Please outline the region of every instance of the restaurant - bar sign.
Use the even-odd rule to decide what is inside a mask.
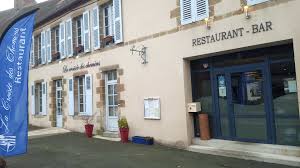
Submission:
[[[231,39],[242,37],[246,34],[254,34],[271,31],[273,30],[273,26],[271,21],[267,21],[269,22],[259,23],[261,24],[255,24],[251,25],[251,28],[247,28],[249,29],[243,27],[227,31],[217,33],[210,35],[205,36],[193,39],[192,40],[192,45],[193,47],[203,45]]]

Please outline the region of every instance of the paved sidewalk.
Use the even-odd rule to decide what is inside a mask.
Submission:
[[[30,139],[43,137],[47,136],[51,136],[61,134],[69,133],[70,131],[65,129],[53,127],[54,128],[49,128],[39,129],[31,131],[28,132],[28,138]]]
[[[292,168],[288,166],[265,163],[224,157],[201,154],[166,147],[157,145],[151,146],[138,145],[129,143],[130,144],[125,144],[93,138],[89,139],[84,134],[76,133],[67,133],[57,135],[33,139],[29,140],[28,154],[10,158],[7,159],[9,168]]]

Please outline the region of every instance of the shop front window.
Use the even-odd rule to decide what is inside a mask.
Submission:
[[[295,145],[300,146],[300,125],[298,103],[297,85],[296,78],[295,67],[294,62],[290,61],[291,62],[284,62],[274,63],[270,66],[272,81],[273,108],[275,117],[276,135],[276,140],[278,144],[289,145]]]

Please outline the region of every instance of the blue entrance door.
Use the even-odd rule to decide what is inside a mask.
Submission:
[[[218,137],[224,139],[252,142],[270,143],[271,139],[269,127],[270,124],[268,116],[268,109],[267,82],[266,73],[263,64],[252,64],[254,65],[238,66],[219,69],[215,69],[213,75],[214,79],[215,95],[214,95],[217,120],[218,130]]]

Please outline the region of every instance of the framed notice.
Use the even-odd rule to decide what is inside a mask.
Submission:
[[[152,97],[150,98],[145,98],[144,101],[144,119],[160,120],[161,118],[160,101],[160,99],[156,97]]]

